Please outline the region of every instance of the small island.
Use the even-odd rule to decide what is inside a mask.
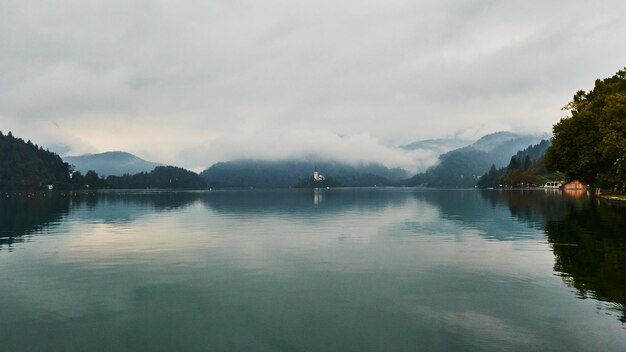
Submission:
[[[295,188],[320,188],[339,187],[341,186],[340,182],[332,178],[323,175],[315,168],[312,176],[308,178],[301,180],[292,187]]]

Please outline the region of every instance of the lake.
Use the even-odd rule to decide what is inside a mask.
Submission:
[[[552,191],[430,190],[397,189],[268,190],[189,192],[108,191],[97,193],[0,193],[0,351],[492,351],[626,351],[626,210],[608,206],[584,194],[566,194]]]

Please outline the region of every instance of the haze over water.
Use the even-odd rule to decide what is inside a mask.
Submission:
[[[476,351],[626,351],[626,219],[624,209],[610,208],[584,195],[571,196],[552,191],[479,191],[394,189],[309,190],[194,192],[135,192],[0,194],[0,338],[1,350],[20,351]]]

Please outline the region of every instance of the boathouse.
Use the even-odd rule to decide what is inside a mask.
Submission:
[[[571,182],[564,185],[563,184],[563,189],[566,190],[586,190],[587,188],[588,187],[578,180],[575,180]]]

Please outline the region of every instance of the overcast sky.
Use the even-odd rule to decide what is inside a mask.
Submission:
[[[327,0],[308,1],[278,0],[120,1],[11,1],[0,0],[0,130],[31,140],[63,154],[125,150],[154,161],[179,165],[197,170],[218,161],[244,157],[282,158],[314,154],[346,160],[376,160],[389,165],[420,168],[432,161],[430,155],[401,153],[393,148],[416,140],[457,136],[473,138],[499,130],[544,133],[567,112],[560,110],[578,89],[591,89],[596,78],[609,77],[626,65],[626,1],[505,1]]]

